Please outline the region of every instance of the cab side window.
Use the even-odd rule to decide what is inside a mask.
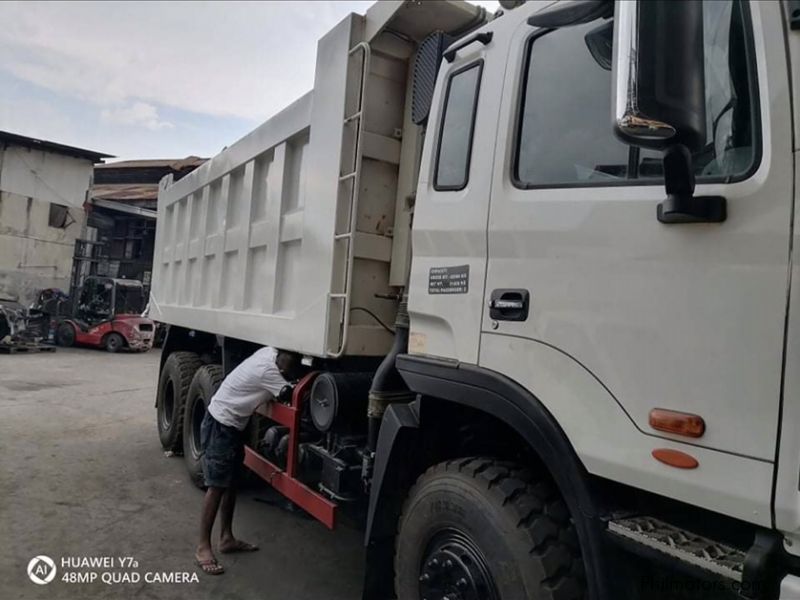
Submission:
[[[438,191],[460,190],[465,188],[468,182],[473,135],[482,68],[482,62],[476,62],[453,73],[448,80],[438,145],[434,182],[434,188]]]
[[[595,21],[587,24],[534,34],[528,45],[512,175],[515,185],[524,188],[631,184],[635,179],[650,184],[662,179],[661,152],[624,146],[613,134],[611,119],[611,58],[614,21]],[[704,32],[707,144],[692,157],[698,181],[742,179],[755,168],[758,156],[755,72],[749,35],[749,19],[742,0],[717,0],[704,3]]]

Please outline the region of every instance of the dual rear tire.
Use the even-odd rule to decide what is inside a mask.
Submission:
[[[179,453],[183,450],[183,423],[186,400],[192,380],[196,372],[203,364],[199,356],[192,352],[181,352],[171,353],[165,363],[159,379],[156,407],[157,411],[157,423],[160,442],[164,450]]]
[[[211,364],[199,368],[196,372],[189,387],[184,414],[183,427],[183,454],[189,476],[194,484],[201,489],[205,488],[201,457],[201,426],[211,399],[219,388],[224,378],[222,366]],[[246,444],[253,448],[257,447],[259,436],[259,426],[260,422],[258,416],[254,415],[250,420],[242,435]],[[241,487],[251,484],[258,479],[249,469],[242,469],[236,484]]]
[[[200,488],[204,488],[204,481],[201,458],[201,426],[206,413],[209,402],[221,384],[224,377],[222,367],[218,365],[205,365],[197,369],[188,390],[184,414],[182,439],[183,443],[183,453],[188,473],[193,483]]]
[[[223,381],[224,375],[222,366],[214,364],[204,364],[197,354],[183,351],[170,354],[163,368],[159,382],[157,402],[157,420],[160,441],[164,450],[183,455],[187,470],[193,483],[201,489],[205,488],[201,460],[201,426],[211,399]],[[252,419],[244,433],[246,443],[255,447],[257,442],[257,419]],[[250,474],[245,469],[241,483],[245,484],[250,481]]]

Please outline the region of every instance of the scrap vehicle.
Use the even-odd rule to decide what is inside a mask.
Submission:
[[[26,329],[27,312],[22,304],[21,305],[16,297],[0,297],[0,341],[5,340],[10,340]]]
[[[47,316],[34,306],[25,308],[16,297],[6,297],[0,296],[0,345],[10,346],[22,344],[27,346],[39,344],[47,335]]]
[[[55,340],[58,345],[67,347],[77,345],[99,348],[112,352],[128,349],[135,351],[149,351],[153,345],[154,323],[150,318],[142,316],[145,304],[142,281],[98,276],[91,276],[86,278],[72,302],[71,311],[65,315],[55,314]]]
[[[797,3],[721,0],[710,2],[635,1],[509,2],[493,17],[465,2],[378,2],[363,15],[351,14],[319,40],[313,90],[180,181],[161,181],[151,314],[169,326],[161,361],[155,412],[162,446],[182,454],[192,477],[199,482],[199,427],[206,405],[224,376],[260,345],[302,352],[311,372],[250,420],[245,465],[329,528],[341,511],[366,503],[364,598],[484,599],[649,598],[647,574],[663,569],[752,598],[800,598],[800,283],[796,223],[800,23]]]

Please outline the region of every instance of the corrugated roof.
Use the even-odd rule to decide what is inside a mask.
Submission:
[[[113,155],[101,153],[86,149],[66,145],[46,140],[38,139],[0,130],[0,142],[17,145],[34,149],[91,160],[94,163],[98,163],[105,158],[113,158]]]
[[[158,184],[145,184],[136,183],[132,184],[95,184],[91,190],[91,196],[95,198],[122,201],[142,201],[149,200],[156,201],[158,196]]]

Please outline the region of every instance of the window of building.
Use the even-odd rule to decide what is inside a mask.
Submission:
[[[440,132],[434,182],[434,189],[442,191],[463,189],[468,183],[472,141],[482,68],[482,62],[477,62],[453,73],[448,80]]]
[[[54,203],[50,203],[49,207],[48,226],[56,228],[65,228],[74,222],[69,212],[68,206]]]
[[[611,119],[611,62],[591,54],[589,41],[606,40],[608,57],[611,51],[613,22],[595,21],[588,24],[553,30],[534,36],[529,43],[513,173],[514,182],[520,187],[602,185],[629,183],[631,179],[657,180],[663,177],[660,152],[626,146],[613,135]],[[692,157],[697,179],[730,180],[743,177],[756,165],[757,115],[754,110],[755,87],[745,9],[741,0],[720,0],[704,3],[704,26],[707,145]]]

